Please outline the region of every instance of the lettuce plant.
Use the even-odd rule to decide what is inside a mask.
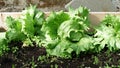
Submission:
[[[44,45],[46,48],[48,54],[51,55],[52,55],[64,58],[69,58],[71,57],[73,52],[75,52],[77,56],[82,52],[87,51],[88,51],[94,48],[92,45],[93,45],[93,41],[92,40],[93,38],[88,35],[87,34],[86,32],[88,31],[90,23],[88,19],[88,15],[89,13],[88,9],[84,7],[81,7],[75,10],[75,11],[71,9],[70,10],[68,13],[62,11],[58,12],[53,12],[47,17],[46,21],[43,25],[42,30],[45,34],[46,39],[45,40],[44,42],[43,40]]]
[[[93,43],[99,47],[97,47],[98,51],[99,51],[106,47],[111,51],[115,51],[120,49],[120,16],[110,15],[106,15],[106,16],[102,22],[101,21],[100,25],[95,28],[96,30],[96,34],[94,35],[95,37],[95,43]]]
[[[38,45],[42,45],[40,44],[39,44],[41,40],[39,39],[44,38],[43,33],[42,35],[41,29],[42,25],[45,20],[44,17],[44,13],[40,11],[37,9],[36,10],[36,6],[30,6],[30,7],[23,11],[21,17],[17,19],[15,19],[11,17],[7,17],[6,22],[6,23],[8,27],[8,31],[7,29],[6,36],[7,40],[9,40],[9,42],[14,41],[19,41],[17,42],[22,41],[23,43],[23,45],[33,45],[34,43]]]

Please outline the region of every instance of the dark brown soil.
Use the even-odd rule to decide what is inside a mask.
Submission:
[[[15,44],[10,44],[10,46],[11,50],[7,53],[5,54],[1,57],[0,58],[0,68],[97,68],[102,67],[100,68],[112,67],[116,67],[114,68],[118,67],[119,68],[120,66],[120,51],[114,52],[111,53],[111,52],[103,50],[101,53],[93,53],[89,54],[81,53],[79,57],[74,57],[71,59],[65,59],[54,57],[48,57],[46,51],[44,47],[36,47],[38,46],[30,47],[32,46],[26,47],[22,47],[20,46],[18,47],[18,44],[23,44],[21,43],[13,43]],[[15,52],[15,49],[12,48],[19,47],[18,48],[18,50],[17,48]],[[40,60],[40,56],[42,57]]]

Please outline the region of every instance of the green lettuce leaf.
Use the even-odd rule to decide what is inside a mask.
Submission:
[[[97,44],[96,45],[100,44],[99,45],[98,49],[99,48],[102,48],[100,50],[104,49],[104,47],[107,47],[110,51],[114,51],[120,49],[119,46],[119,44],[120,40],[119,42],[120,36],[120,17],[118,16],[111,15],[107,15],[104,20],[103,20],[99,26],[96,26],[98,27],[94,29],[96,30],[95,38],[99,38],[97,39],[101,38],[101,40],[97,40],[95,39],[96,42],[100,42]]]
[[[79,52],[83,52],[91,50],[95,47],[91,46],[93,45],[92,37],[91,37],[86,33],[89,28],[90,23],[88,19],[88,16],[89,12],[86,8],[82,8],[82,7],[78,9],[77,9],[74,11],[72,11],[72,10],[67,13],[63,12],[64,11],[57,12],[53,12],[47,17],[46,21],[43,25],[42,30],[45,34],[45,41],[43,42],[45,47],[46,47],[46,48],[48,55],[51,55],[64,58],[71,58],[72,56],[72,54],[74,51],[77,56],[81,53]]]
[[[58,12],[53,12],[47,17],[46,21],[43,25],[42,29],[41,30],[46,33],[45,34],[48,38],[48,35],[50,39],[54,39],[58,37],[57,31],[62,22],[63,22],[69,19],[69,15],[66,13],[62,11]]]

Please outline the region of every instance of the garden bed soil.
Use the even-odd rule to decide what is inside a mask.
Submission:
[[[0,58],[0,68],[97,68],[102,67],[100,68],[107,67],[120,67],[120,51],[114,52],[110,53],[112,52],[106,51],[106,50],[105,48],[102,52],[98,53],[88,53],[84,54],[86,53],[81,53],[79,57],[76,57],[73,52],[73,58],[71,59],[65,59],[54,57],[48,57],[46,51],[44,47],[31,46],[27,47],[19,47],[21,46],[17,44],[23,44],[21,43],[15,43],[13,44],[14,43],[10,44],[11,51],[10,51],[6,54],[5,54],[1,57]],[[12,51],[15,51],[11,48],[16,47],[17,47],[17,48],[15,52]],[[41,59],[38,57],[42,56],[40,57],[43,57]],[[39,60],[37,59],[39,58]]]

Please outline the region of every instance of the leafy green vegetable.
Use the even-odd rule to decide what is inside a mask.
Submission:
[[[43,32],[41,30],[43,22],[45,22],[44,13],[40,11],[37,9],[36,10],[36,6],[30,6],[28,9],[23,11],[23,17],[22,15],[20,22],[21,20],[22,26],[22,30],[21,30],[27,37],[24,42],[26,45],[33,45],[33,42],[35,42],[35,44],[38,44],[38,39],[34,40],[36,39],[33,39],[35,35],[35,37],[39,37],[39,44],[40,42],[44,37]]]
[[[23,15],[20,18],[16,19],[15,19],[11,17],[7,17],[6,22],[8,29],[5,33],[0,33],[0,55],[1,55],[10,49],[8,43],[15,42],[22,42],[23,44],[23,46],[29,45],[33,46],[36,45],[41,46],[41,45],[45,47],[48,55],[49,55],[65,58],[72,58],[72,53],[75,53],[77,57],[82,52],[99,52],[106,47],[111,51],[119,50],[120,48],[120,16],[108,15],[105,18],[101,23],[99,26],[93,27],[94,28],[96,33],[92,36],[89,35],[90,23],[88,18],[89,14],[89,10],[87,8],[83,7],[79,7],[79,8],[75,10],[70,8],[68,13],[67,11],[67,13],[63,11],[49,13],[51,14],[49,16],[45,18],[44,13],[35,8],[37,7],[35,6],[30,6],[30,7],[23,11]],[[13,50],[16,50],[15,46],[14,48],[13,46]]]
[[[69,19],[69,15],[66,13],[62,11],[58,12],[52,12],[47,18],[45,23],[43,24],[42,31],[45,32],[46,37],[47,36],[49,36],[50,39],[54,39],[57,38],[58,34],[57,36],[57,30],[61,23],[64,22],[64,21]],[[49,37],[47,37],[47,38],[48,38]]]
[[[105,47],[106,47],[111,51],[117,50],[120,49],[119,42],[120,44],[120,17],[118,16],[111,15],[107,15],[103,21],[101,23],[96,29],[97,33],[96,31],[95,38],[96,36],[95,41],[95,45],[99,45],[98,49],[99,47],[99,50],[101,50]]]
[[[6,38],[10,41],[8,42],[13,41],[20,41],[24,40],[26,36],[22,33],[24,32],[21,32],[22,26],[21,22],[18,20],[16,20],[11,17],[7,17],[6,22],[6,23],[8,27],[8,29],[6,33]]]
[[[5,35],[7,33],[3,32],[0,32],[0,39],[5,39],[6,38]]]
[[[9,49],[6,39],[0,39],[0,56],[1,56],[8,51],[9,51]]]
[[[8,17],[6,20],[7,26],[8,24],[8,29],[6,33],[6,38],[10,41],[21,41],[24,43],[22,44],[29,45],[33,45],[34,41],[36,45],[37,43],[38,45],[38,40],[32,39],[35,37],[33,36],[38,37],[39,37],[39,41],[40,39],[39,44],[42,38],[43,40],[44,36],[41,30],[42,25],[45,20],[44,17],[44,13],[40,11],[37,9],[36,10],[36,6],[31,6],[22,12],[24,14],[18,19],[13,19],[12,17]]]
[[[48,17],[46,20],[46,21],[43,25],[42,30],[45,34],[46,36],[46,40],[44,41],[44,45],[46,48],[48,54],[51,55],[52,55],[65,58],[70,58],[72,56],[72,52],[74,52],[78,55],[83,51],[87,51],[94,48],[92,45],[93,41],[92,42],[92,37],[91,37],[88,35],[86,33],[89,28],[89,23],[90,25],[88,18],[89,11],[85,8],[84,7],[80,7],[80,8],[75,10],[75,11],[71,11],[67,13],[66,13],[62,11],[54,13],[56,12],[54,12],[49,16]],[[70,13],[72,12],[72,14]]]
[[[45,21],[44,18],[44,13],[40,11],[37,9],[36,10],[36,6],[30,6],[27,10],[23,11],[23,16],[21,17],[22,19],[21,18],[22,26],[22,31],[28,36],[40,35],[41,34],[40,31],[41,33],[41,28],[44,21]]]
[[[1,56],[8,51],[9,51],[9,49],[6,38],[5,37],[5,32],[1,33],[0,34],[0,56]]]
[[[88,29],[90,27],[86,27],[85,23],[82,22],[84,21],[77,21],[73,19],[69,19],[71,20],[68,20],[62,23],[58,29],[58,35],[62,38],[68,38],[72,40],[73,41],[79,41],[80,39],[84,34],[85,29]]]

